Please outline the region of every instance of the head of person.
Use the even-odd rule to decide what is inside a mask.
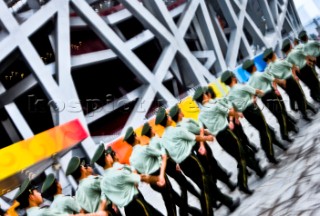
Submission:
[[[134,145],[140,142],[139,138],[136,134],[133,128],[134,127],[131,127],[127,128],[127,129],[123,140],[129,144],[133,146]]]
[[[296,46],[300,44],[300,40],[298,38],[294,38],[293,42],[294,46]]]
[[[91,164],[97,163],[100,166],[104,168],[105,167],[111,167],[116,160],[116,154],[111,147],[112,146],[108,146],[106,150],[104,144],[100,144],[95,153],[91,161]]]
[[[156,125],[160,125],[164,127],[166,127],[170,125],[171,125],[172,120],[170,116],[168,114],[167,116],[166,110],[162,107],[160,107],[157,112],[156,115],[155,123]]]
[[[249,59],[251,60],[247,60],[243,63],[242,67],[244,71],[245,70],[249,72],[251,74],[257,71],[257,69],[255,65],[253,60]]]
[[[289,39],[285,39],[282,44],[282,46],[281,51],[285,53],[286,53],[291,51],[292,47],[291,43]]]
[[[153,128],[152,128],[148,122],[147,122],[143,125],[141,133],[141,136],[148,136],[146,137],[153,138],[151,137],[155,136],[155,132]]]
[[[226,70],[228,71],[223,72],[221,76],[221,82],[224,83],[229,86],[233,84],[236,84],[238,82],[236,77],[234,73],[232,71]]]
[[[169,111],[169,116],[171,117],[172,121],[176,122],[176,123],[182,120],[184,116],[184,115],[178,105],[178,104],[174,105]]]
[[[55,178],[54,174],[49,174],[48,176],[47,174],[45,181],[44,181],[41,189],[41,193],[43,197],[49,200],[53,200],[53,197],[57,194],[61,194],[62,192],[62,187],[58,180]]]
[[[277,58],[272,48],[267,48],[263,53],[263,60],[268,63],[271,61],[277,60],[275,59]]]
[[[93,174],[93,170],[91,166],[88,164],[87,164],[85,160],[82,160],[78,157],[76,156],[70,159],[66,172],[66,175],[70,175],[77,181],[78,181],[82,178],[84,178],[88,176]]]
[[[301,41],[304,42],[308,42],[308,38],[309,39],[306,31],[304,30],[302,30],[299,34],[298,36]]]
[[[216,98],[216,95],[212,86],[208,85],[210,86],[207,86],[207,88],[206,93],[209,98],[209,99],[213,99]]]
[[[200,104],[204,103],[202,102],[205,101],[206,99],[210,99],[209,98],[207,95],[207,89],[209,88],[205,87],[206,88],[199,86],[201,87],[199,87],[196,89],[194,94],[192,98],[194,101]]]
[[[41,194],[37,189],[37,187],[33,186],[29,179],[26,179],[22,184],[19,189],[19,190],[15,196],[14,199],[19,202],[19,206],[18,208],[24,209],[33,206],[38,206],[43,203],[43,199]]]

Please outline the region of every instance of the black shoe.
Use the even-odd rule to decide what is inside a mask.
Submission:
[[[295,126],[294,125],[291,129],[290,127],[290,131],[294,132],[296,134],[300,133],[299,132],[299,128]]]
[[[266,175],[267,171],[266,169],[260,169],[260,171],[256,173],[259,177],[260,178],[262,178]]]
[[[310,122],[313,120],[306,115],[305,115],[302,117],[305,121]]]
[[[276,165],[280,162],[277,160],[273,157],[274,158],[270,158],[268,159],[270,163],[272,163]]]
[[[251,176],[252,174],[247,168],[246,171],[247,176]]]
[[[228,179],[229,178],[232,176],[232,172],[228,172],[227,175]]]
[[[317,114],[318,110],[312,105],[311,104],[307,104],[307,109],[311,111],[313,114]]]
[[[236,189],[237,185],[238,184],[233,183],[230,181],[225,184],[228,186],[228,187],[230,191],[231,192],[232,192]]]
[[[234,200],[232,205],[228,207],[229,209],[229,213],[232,213],[240,204],[240,200],[238,197],[235,201]]]
[[[252,195],[254,191],[255,190],[250,190],[249,188],[245,188],[241,186],[239,186],[239,191],[246,193],[244,194]]]
[[[290,136],[285,135],[281,137],[283,138],[282,139],[290,143],[294,142],[292,141],[294,140],[289,137]]]

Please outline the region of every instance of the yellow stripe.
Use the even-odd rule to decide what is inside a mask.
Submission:
[[[142,207],[144,211],[146,216],[149,216],[149,213],[143,203],[139,198],[136,198],[136,200]]]
[[[247,182],[247,175],[245,174],[246,172],[246,162],[247,161],[243,160],[243,155],[241,158],[241,150],[240,148],[241,144],[235,134],[228,128],[229,129],[227,129],[236,140],[238,144],[239,153],[240,155],[240,163],[242,164],[243,170],[243,179],[246,184]]]
[[[273,148],[272,139],[270,138],[269,129],[269,128],[262,113],[260,107],[259,110],[260,113],[266,128],[267,135],[270,143],[269,148],[270,146],[269,151],[270,155],[272,155],[273,157],[272,151],[273,153]]]
[[[202,179],[204,187],[203,188],[204,193],[206,202],[207,209],[208,211],[211,207],[210,203],[209,202],[208,193],[207,195],[207,190],[205,190],[205,188],[206,180],[204,175],[202,175]],[[201,164],[195,156],[191,155],[191,158],[196,161],[196,162],[198,165],[200,169],[203,174],[205,173],[205,171]],[[209,212],[207,212],[207,215],[209,215]]]
[[[275,97],[278,99],[276,99],[278,102],[281,108],[281,113],[282,119],[284,123],[285,134],[288,136],[288,131],[286,121],[286,119],[284,115],[284,110],[283,109],[285,108],[283,108],[281,103],[278,97],[278,96]]]

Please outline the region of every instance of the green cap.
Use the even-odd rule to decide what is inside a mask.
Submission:
[[[198,87],[195,91],[194,95],[193,96],[193,100],[196,100],[200,97],[205,93],[205,91],[203,87]]]
[[[234,76],[234,73],[232,71],[226,70],[228,71],[223,72],[221,76],[221,82],[225,83],[228,79]]]
[[[298,36],[299,38],[300,39],[307,35],[307,32],[304,30],[302,30],[299,34]]]
[[[47,192],[46,191],[54,184],[55,180],[55,177],[52,173],[47,176],[46,177],[45,181],[44,181],[41,189],[41,193]]]
[[[113,157],[114,157],[116,153],[115,152],[112,148],[111,146],[108,146],[106,150],[105,149],[105,154],[108,155],[109,154]]]
[[[169,116],[172,118],[176,116],[179,112],[179,107],[177,103],[176,105],[172,107],[169,111]]]
[[[16,199],[27,199],[27,197],[30,193],[29,194],[29,190],[31,187],[30,181],[29,179],[25,179],[23,183],[21,185],[18,192],[17,193],[14,197],[13,199],[15,200]]]
[[[291,43],[289,39],[285,39],[282,44],[282,49],[281,47],[282,52],[284,50],[286,50],[290,47]]]
[[[157,112],[155,122],[156,125],[160,123],[165,118],[166,114],[166,110],[162,107],[160,107]]]
[[[248,70],[250,68],[255,65],[253,60],[249,59],[251,60],[247,60],[243,63],[242,67],[244,70]]]
[[[75,156],[76,157],[71,158],[70,162],[69,163],[66,171],[66,175],[70,175],[71,174],[77,170],[81,164],[80,158]]]
[[[269,48],[265,49],[265,50],[263,54],[263,60],[266,61],[268,57],[274,53],[273,49],[272,48]]]
[[[143,126],[141,133],[141,136],[143,136],[147,134],[150,130],[151,128],[148,122],[146,122]]]
[[[124,141],[126,141],[134,134],[134,130],[133,127],[129,127],[126,131],[126,133],[124,137]]]
[[[106,156],[104,155],[105,151],[105,147],[103,143],[101,143],[98,147],[95,153],[94,154],[93,159],[92,157],[90,164],[91,162],[91,166],[92,165],[97,161],[103,156]]]

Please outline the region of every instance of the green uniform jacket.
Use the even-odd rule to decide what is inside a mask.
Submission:
[[[206,127],[212,134],[216,136],[221,130],[225,129],[228,125],[227,116],[228,118],[229,109],[221,103],[220,99],[215,99],[203,105],[199,115],[199,121],[206,126]]]
[[[264,73],[268,73],[272,75],[274,77],[278,79],[286,79],[292,76],[292,69],[293,65],[285,60],[282,60],[278,59],[274,61],[276,62],[272,62],[268,64],[267,68],[266,68]]]
[[[162,161],[161,154],[161,152],[151,146],[147,145],[143,146],[139,144],[134,146],[129,160],[130,162],[131,167],[132,167],[140,173],[143,174],[151,174],[160,169]]]
[[[174,127],[170,126],[166,128],[162,137],[162,143],[169,155],[176,163],[180,163],[186,159],[191,153],[193,147],[196,143],[196,139],[195,135],[184,128],[180,127]]]
[[[137,185],[140,181],[140,175],[136,174],[131,171],[129,166],[123,166],[123,168],[112,167],[104,170],[103,177],[101,183],[101,189],[104,194],[115,204],[120,207],[125,207],[133,200],[134,196],[138,194]]]
[[[66,213],[68,214],[79,213],[81,209],[80,205],[77,203],[75,199],[69,196],[66,196],[62,194],[58,194],[60,195],[55,195],[52,203],[49,208],[59,213]]]
[[[256,89],[259,89],[265,92],[266,93],[272,90],[273,89],[272,84],[272,83],[274,80],[274,78],[272,74],[268,73],[254,72],[249,79],[247,85],[248,85]]]
[[[250,86],[241,84],[235,84],[230,90],[227,96],[227,98],[234,106],[238,112],[243,112],[247,107],[253,103],[253,97],[255,94],[256,90]]]
[[[102,177],[100,176],[95,176],[91,175],[84,179],[80,180],[78,188],[76,192],[76,196],[75,197],[77,202],[81,207],[83,209],[87,212],[92,213],[97,211],[102,200],[106,198],[102,196],[100,185],[100,184]]]

